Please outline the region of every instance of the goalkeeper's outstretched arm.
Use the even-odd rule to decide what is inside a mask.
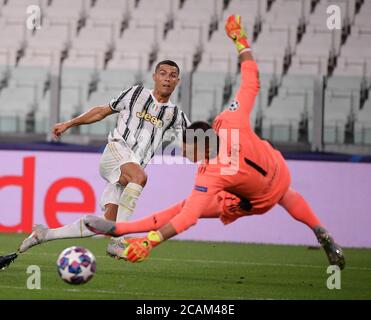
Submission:
[[[225,25],[225,29],[228,37],[231,38],[237,49],[241,66],[241,84],[235,98],[239,105],[239,111],[230,116],[240,120],[245,114],[249,115],[254,105],[256,95],[258,94],[260,86],[258,72],[258,67],[253,57],[250,45],[247,38],[247,35],[242,25],[240,15],[233,15],[228,17]],[[243,115],[239,113],[244,113]]]

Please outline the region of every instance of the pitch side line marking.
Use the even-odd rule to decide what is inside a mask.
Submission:
[[[310,268],[327,268],[327,266],[312,265],[290,264],[270,263],[248,262],[227,261],[219,260],[208,260],[188,259],[190,260],[185,259],[181,259],[159,258],[151,258],[152,260],[167,261],[177,261],[189,263],[199,263],[230,264],[241,265],[264,266],[270,266],[277,267],[282,266],[287,267]],[[346,267],[346,269],[357,270],[367,271],[371,271],[371,268],[363,267]]]
[[[70,289],[66,289],[58,288],[58,291],[68,292],[85,293],[85,294],[90,293],[114,294],[124,294],[141,296],[146,295],[157,297],[161,296],[162,297],[172,297],[171,292],[167,295],[162,294],[158,292],[153,294],[146,292],[124,291],[102,290],[93,290],[95,289],[90,290]],[[211,296],[210,299],[221,299],[232,300],[236,299],[241,300],[278,300],[271,298],[249,298],[237,296],[238,297],[216,296]],[[27,287],[11,286],[6,286],[0,285],[0,288],[4,289],[27,290]],[[51,291],[55,291],[56,288],[43,288],[39,290],[33,290],[34,292]],[[185,298],[190,298],[187,296],[182,296]]]
[[[327,268],[326,264],[322,266],[318,265],[312,265],[292,264],[270,263],[249,262],[245,262],[218,260],[212,260],[190,259],[182,259],[160,258],[151,258],[151,260],[165,261],[172,262],[198,263],[204,263],[227,264],[241,265],[262,266],[284,267],[305,268],[322,268],[320,269]],[[350,266],[345,268],[348,270],[371,271],[371,268],[365,267],[352,267]],[[22,253],[22,255],[27,255],[40,256],[44,255],[53,256],[57,257],[57,254],[45,253],[29,253],[25,252],[27,253]],[[98,255],[97,254],[96,258],[107,258],[112,259],[111,257]]]

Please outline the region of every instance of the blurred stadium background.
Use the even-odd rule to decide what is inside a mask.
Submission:
[[[124,88],[140,82],[151,88],[154,63],[165,58],[173,59],[181,66],[182,83],[173,95],[173,101],[183,108],[192,121],[211,119],[231,101],[239,82],[237,57],[224,32],[224,18],[235,11],[242,15],[259,65],[261,77],[261,89],[251,121],[259,134],[284,149],[340,152],[354,154],[371,154],[371,144],[371,23],[369,17],[371,10],[371,0],[361,0],[155,0],[0,0],[0,124],[1,140],[46,140],[50,126],[58,120],[65,120],[86,110],[91,106],[108,102]],[[113,118],[102,123],[74,130],[65,140],[88,144],[104,142],[108,132],[115,123]],[[333,3],[341,8],[342,30],[329,30],[326,23],[329,16],[325,9]],[[26,12],[27,5],[38,5],[41,10],[41,28],[27,29],[25,21],[29,16]]]
[[[224,31],[224,20],[230,13],[239,13],[243,18],[260,71],[261,88],[251,119],[252,125],[260,136],[271,141],[289,159],[306,161],[287,161],[293,173],[293,185],[302,192],[339,242],[346,247],[371,247],[369,203],[371,148],[371,0],[0,0],[0,204],[0,232],[31,232],[32,223],[43,223],[51,227],[72,222],[85,211],[61,213],[47,205],[51,201],[81,201],[81,194],[72,188],[51,192],[51,188],[66,177],[76,177],[86,182],[86,186],[94,195],[93,209],[85,212],[100,214],[99,199],[104,184],[98,173],[99,154],[116,122],[114,115],[100,123],[73,129],[56,144],[51,141],[50,128],[54,124],[80,114],[95,105],[106,104],[124,89],[138,83],[152,88],[152,72],[157,61],[164,59],[176,60],[181,69],[181,82],[171,99],[180,106],[192,121],[205,120],[210,121],[231,102],[240,80],[237,56]],[[325,272],[326,260],[323,252],[296,247],[283,247],[276,244],[317,246],[313,233],[277,208],[263,217],[250,217],[224,228],[216,221],[202,221],[177,239],[240,242],[245,244],[225,244],[225,249],[212,243],[194,243],[171,241],[158,250],[149,264],[140,266],[145,272],[138,288],[138,266],[123,266],[103,256],[105,243],[86,240],[68,240],[45,245],[21,256],[12,269],[2,277],[2,298],[17,298],[25,286],[21,276],[28,263],[43,262],[48,273],[46,284],[51,294],[22,293],[25,298],[116,297],[117,292],[128,298],[207,298],[212,291],[216,294],[210,298],[362,298],[370,299],[370,249],[350,249],[346,251],[348,263],[344,285],[347,289],[331,295],[324,284],[328,276]],[[195,167],[148,166],[150,179],[138,204],[138,217],[163,208],[187,196],[192,185]],[[79,243],[97,251],[102,272],[87,290],[59,291],[53,260],[64,247]],[[339,30],[329,30],[327,8],[334,4],[340,8],[342,25]],[[24,235],[1,234],[2,244],[0,255],[12,250]],[[41,8],[41,28],[26,28],[31,14],[25,10],[30,4]],[[270,243],[277,246],[249,246],[249,242]],[[126,272],[126,287],[120,285],[122,271]],[[232,270],[230,276],[221,280],[226,269]],[[71,152],[40,152],[40,150],[75,151]],[[176,275],[168,277],[171,264]],[[160,296],[147,296],[152,289]],[[181,281],[175,272],[184,274]],[[111,286],[112,292],[107,291],[107,283]]]

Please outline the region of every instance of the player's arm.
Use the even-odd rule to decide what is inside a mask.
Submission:
[[[186,202],[180,213],[173,218],[166,224],[157,230],[159,234],[162,241],[168,240],[176,235],[181,233],[185,231],[197,223],[198,219],[202,216],[204,209],[207,208],[209,203],[213,201],[214,194],[204,194],[201,192],[194,189]]]
[[[125,254],[128,260],[132,262],[138,262],[144,260],[149,254],[152,249],[163,242],[183,232],[192,226],[195,225],[206,209],[213,200],[213,198],[218,191],[216,188],[214,191],[210,193],[194,190],[185,203],[179,214],[175,215],[171,220],[156,231],[149,232],[145,238],[134,238],[127,241],[129,245],[125,250]]]
[[[59,138],[61,134],[70,128],[81,125],[94,123],[102,120],[115,112],[112,109],[109,105],[104,105],[102,106],[96,106],[92,108],[88,111],[68,121],[61,123],[56,124],[53,128],[52,131],[54,138]]]
[[[237,49],[241,66],[241,82],[240,87],[236,95],[236,99],[242,112],[250,113],[253,107],[255,98],[258,93],[260,85],[259,83],[258,68],[251,52],[250,46],[248,42],[246,33],[241,23],[241,17],[238,15],[233,15],[227,18],[225,27],[227,34],[233,41]]]

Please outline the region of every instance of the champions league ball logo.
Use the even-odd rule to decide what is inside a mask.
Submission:
[[[233,101],[229,107],[229,109],[228,107],[229,111],[233,112],[237,110],[239,107],[238,101]]]

